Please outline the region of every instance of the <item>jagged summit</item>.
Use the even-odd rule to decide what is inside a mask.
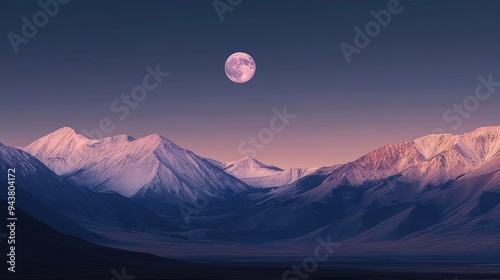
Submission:
[[[235,162],[229,163],[226,167],[226,169],[233,169],[231,170],[240,169],[247,169],[245,170],[252,169],[256,169],[263,168],[272,170],[277,171],[282,171],[284,170],[280,168],[275,166],[267,165],[250,156],[247,156]]]
[[[137,139],[124,135],[104,138],[100,140],[93,140],[81,134],[76,133],[73,129],[65,127],[39,139],[23,149],[39,159],[57,174],[70,178],[80,185],[99,191],[115,191],[126,196],[141,195],[147,195],[151,192],[158,196],[173,196],[186,199],[191,199],[201,195],[209,197],[222,197],[226,194],[240,192],[248,187],[242,182],[221,170],[190,151],[184,149],[158,134],[154,134]]]
[[[438,134],[428,135],[415,140],[386,146],[373,151],[352,162],[345,164],[329,175],[321,185],[308,193],[315,197],[325,197],[334,189],[342,185],[361,186],[367,183],[375,183],[397,175],[399,185],[412,185],[408,192],[418,192],[429,186],[439,186],[484,166],[496,166],[489,161],[500,158],[500,127],[483,127],[462,135]]]
[[[83,135],[83,134],[78,132],[74,129],[71,127],[63,127],[51,133],[52,134],[56,135],[60,135],[79,134]]]
[[[489,133],[495,133],[500,134],[500,126],[483,126],[485,127],[480,127],[469,133],[478,133],[482,134]]]

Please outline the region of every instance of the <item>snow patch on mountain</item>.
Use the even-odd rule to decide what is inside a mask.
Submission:
[[[248,184],[255,187],[263,188],[267,188],[281,186],[289,184],[303,177],[312,173],[318,169],[316,168],[296,168],[285,170],[275,166],[267,165],[249,156],[248,156],[240,160],[227,164],[224,170]]]

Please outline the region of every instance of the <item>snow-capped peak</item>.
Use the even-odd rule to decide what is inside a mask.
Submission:
[[[473,131],[469,133],[465,133],[468,134],[493,134],[500,135],[500,126],[486,126],[484,127],[480,127]]]
[[[267,169],[275,171],[282,171],[284,170],[275,166],[267,165],[250,156],[247,156],[235,162],[229,163],[226,167],[226,169],[239,170],[237,169],[246,170],[250,170]]]
[[[400,174],[400,179],[413,185],[422,188],[428,185],[439,185],[445,183],[480,167],[491,159],[500,156],[500,127],[484,127],[471,132],[460,135],[442,134],[435,134],[422,137],[412,141],[391,145],[375,150],[353,162],[346,164],[334,172],[327,180],[329,187],[325,191],[332,187],[348,182],[352,185],[360,185],[366,182],[376,182]]]
[[[46,136],[45,137],[53,139],[61,139],[76,138],[84,140],[91,140],[90,138],[82,133],[81,133],[70,127],[63,127],[51,133]]]
[[[265,164],[252,157],[247,156],[235,162],[230,163],[223,169],[228,173],[240,179],[251,186],[258,187],[275,187],[289,184],[299,179],[304,176],[308,175],[316,170],[316,168],[311,168],[307,169],[297,168],[285,170],[275,166]]]
[[[445,151],[456,148],[465,153],[469,153],[469,155],[481,160],[492,156],[499,151],[500,139],[500,127],[496,126],[492,126],[490,127],[481,127],[471,132],[460,135],[442,134],[435,134],[422,137],[412,141],[415,145],[415,147],[427,160]],[[478,151],[473,147],[482,147],[483,145],[487,145],[487,151],[484,150]]]
[[[51,133],[53,135],[70,135],[81,134],[74,129],[70,127],[63,127]]]
[[[184,149],[158,134],[154,134],[137,139],[124,135],[104,138],[100,140],[93,140],[68,128],[62,128],[36,141],[24,149],[39,159],[57,174],[71,178],[80,185],[99,191],[115,191],[126,196],[139,195],[144,195],[153,190],[157,196],[173,195],[177,197],[190,198],[202,195],[208,197],[223,196],[227,193],[234,193],[247,189],[245,184],[206,161],[192,152]]]
[[[452,135],[448,134],[434,134],[419,138],[411,142],[415,145],[415,147],[426,159],[430,159],[436,155],[441,153],[446,150],[451,149],[458,142],[459,136]]]
[[[500,151],[500,127],[481,127],[472,132],[461,135],[459,139],[457,144],[458,148],[465,154],[466,153],[478,160],[482,162],[487,161],[497,155]]]

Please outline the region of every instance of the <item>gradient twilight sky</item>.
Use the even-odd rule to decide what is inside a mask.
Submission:
[[[283,131],[276,133],[273,141],[256,155],[258,160],[285,168],[323,166],[350,161],[380,146],[410,140],[430,133],[437,127],[451,133],[467,132],[480,126],[500,125],[500,88],[456,129],[443,120],[443,113],[474,93],[480,75],[500,81],[500,1],[486,0],[401,1],[404,8],[379,35],[348,65],[339,47],[340,42],[353,43],[355,26],[363,27],[373,19],[369,11],[385,9],[389,0],[344,1],[326,0],[245,0],[231,12],[224,13],[225,20],[221,22],[211,0],[153,1],[73,1],[61,7],[59,13],[26,44],[19,47],[19,54],[15,53],[6,36],[9,32],[20,34],[23,16],[30,18],[41,9],[35,1],[6,0],[1,2],[0,19],[3,38],[0,42],[0,142],[13,146],[23,146],[63,126],[70,126],[80,131],[95,129],[102,118],[110,118],[117,127],[113,134],[128,134],[138,138],[155,132],[200,155],[224,161],[233,161],[245,156],[238,152],[238,145],[268,126],[275,108],[287,107],[289,113],[298,115]],[[110,110],[110,103],[142,82],[146,65],[158,65],[171,75],[123,120]],[[234,84],[224,75],[224,63],[228,56],[239,51],[250,53],[257,63],[257,74],[248,84]]]

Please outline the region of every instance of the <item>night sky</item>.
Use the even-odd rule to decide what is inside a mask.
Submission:
[[[258,160],[282,167],[317,167],[350,161],[380,146],[409,140],[432,133],[438,127],[449,133],[463,133],[484,125],[500,125],[500,87],[459,124],[457,120],[445,122],[443,114],[472,95],[479,84],[478,77],[492,75],[494,81],[500,81],[500,1],[427,1],[421,0],[401,1],[402,11],[358,54],[353,55],[351,64],[347,62],[339,46],[343,42],[354,45],[355,26],[362,28],[374,18],[369,11],[386,9],[390,1],[264,0],[245,0],[220,20],[211,0],[187,1],[73,1],[61,6],[59,12],[15,53],[7,35],[11,32],[21,35],[22,17],[30,19],[41,9],[36,1],[3,0],[1,4],[0,20],[3,38],[0,42],[0,142],[13,146],[22,146],[63,126],[70,126],[80,131],[96,129],[103,118],[110,119],[115,128],[109,135],[128,134],[138,138],[155,132],[200,155],[231,162],[245,156],[238,151],[239,144],[268,126],[276,108],[297,116],[255,155]],[[171,74],[124,118],[110,109],[112,102],[142,83],[148,65]],[[234,84],[224,74],[224,62],[233,52],[246,52],[255,59],[257,66],[256,76],[246,84]]]

